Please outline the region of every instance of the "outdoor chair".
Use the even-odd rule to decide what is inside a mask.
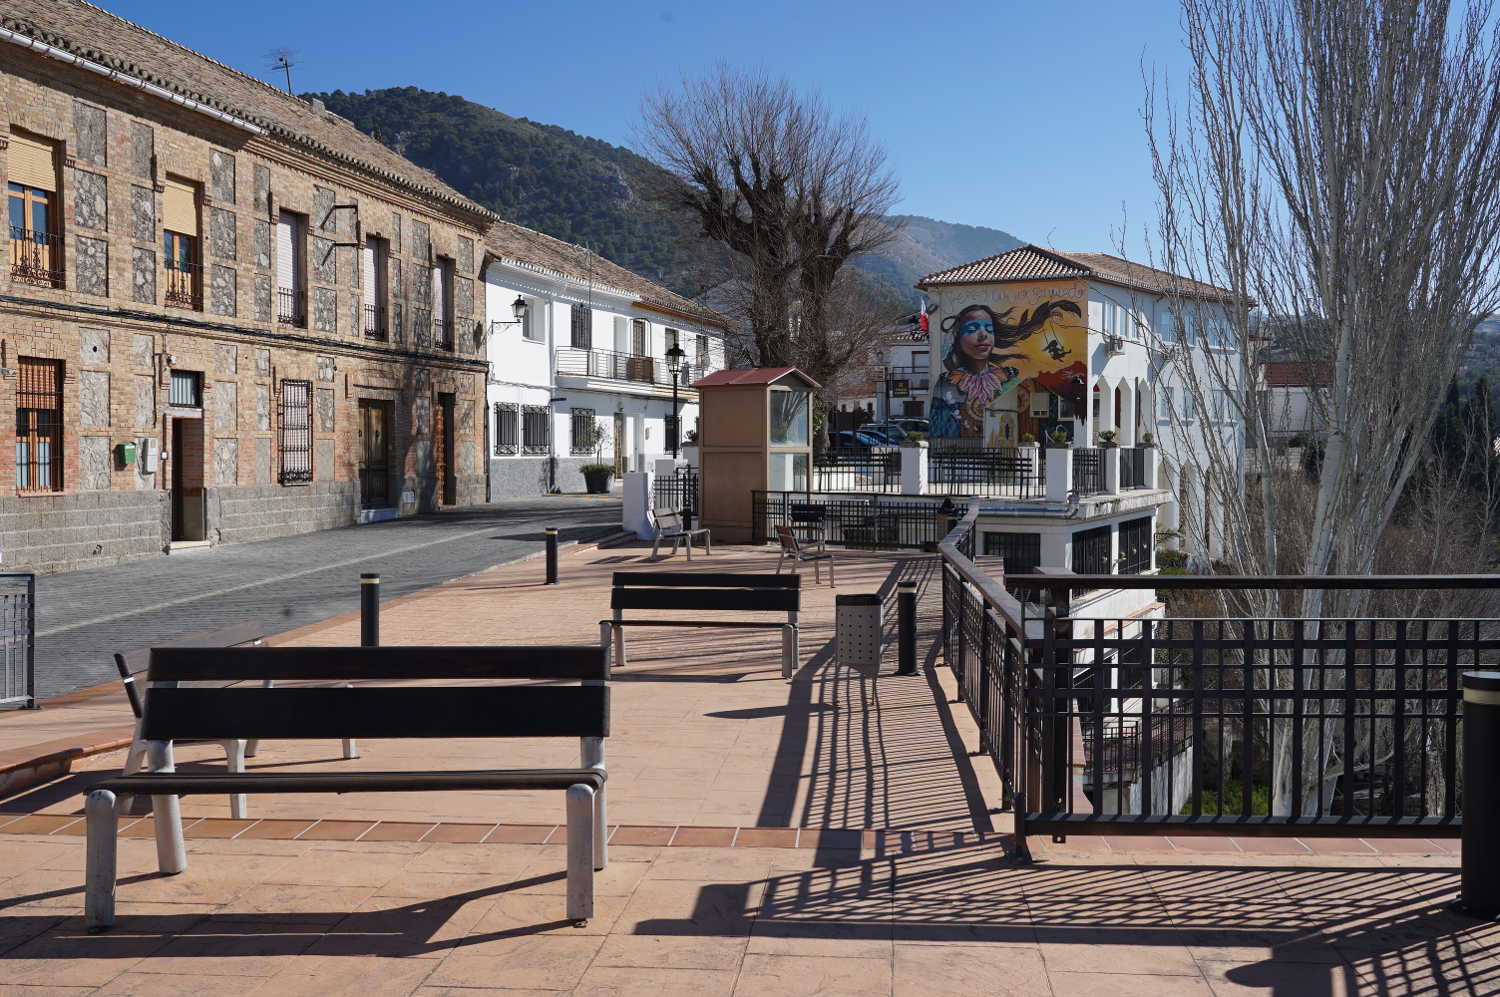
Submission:
[[[778,525],[776,529],[781,548],[776,570],[779,575],[786,560],[790,556],[794,572],[798,572],[800,563],[809,562],[814,563],[815,583],[821,583],[821,564],[826,561],[829,565],[830,587],[836,587],[833,556],[823,548],[821,539],[815,549],[805,549],[790,526]]]
[[[815,548],[820,552],[824,549],[826,542],[826,507],[819,504],[799,504],[790,506],[789,513],[790,527],[801,543],[808,549]]]
[[[687,560],[691,562],[692,552],[692,544],[694,536],[702,536],[705,555],[712,556],[710,529],[703,527],[684,527],[681,512],[662,510],[653,507],[649,515],[654,534],[651,558],[656,560],[662,539],[669,539],[672,543],[672,555],[676,554],[679,542],[685,543]]]

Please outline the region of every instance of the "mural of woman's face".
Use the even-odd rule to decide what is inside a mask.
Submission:
[[[993,349],[995,332],[992,320],[984,311],[972,310],[960,315],[957,332],[957,347],[964,359],[971,362],[985,362]]]

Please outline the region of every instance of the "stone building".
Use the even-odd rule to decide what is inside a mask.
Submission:
[[[496,217],[331,113],[78,0],[8,0],[0,15],[0,168],[5,177],[9,211],[8,267],[0,272],[0,410],[17,413],[0,421],[0,550],[5,566],[55,570],[121,561],[184,545],[252,540],[485,500],[485,295],[477,289],[483,234]]]

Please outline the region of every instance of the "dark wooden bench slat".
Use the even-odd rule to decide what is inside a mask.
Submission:
[[[612,591],[611,607],[615,609],[646,609],[793,612],[800,608],[800,591],[793,590],[616,588]]]
[[[601,684],[580,686],[406,687],[153,688],[148,701],[143,736],[148,740],[428,737],[602,737],[608,735],[609,689]]]
[[[601,788],[607,779],[604,772],[590,768],[436,772],[288,773],[257,772],[226,776],[216,773],[172,773],[123,776],[98,782],[92,787],[137,795],[178,795],[260,793],[294,793],[506,789],[563,789],[579,783]]]
[[[266,632],[263,623],[245,622],[214,631],[201,632],[170,640],[154,642],[150,645],[115,654],[116,665],[121,669],[122,678],[129,674],[136,674],[146,670],[149,664],[152,649],[160,647],[212,647],[217,648],[247,645],[265,638]]]
[[[755,621],[751,622],[702,620],[622,620],[618,621],[604,621],[615,627],[630,627],[634,626],[655,627],[737,628],[746,629],[781,629],[789,624],[785,622]]]
[[[618,571],[613,574],[613,586],[640,586],[686,588],[800,589],[800,577],[793,575],[734,573],[654,572],[646,571]]]
[[[154,648],[149,673],[150,681],[227,680],[284,680],[507,679],[602,680],[607,678],[605,651],[598,646],[385,647]]]

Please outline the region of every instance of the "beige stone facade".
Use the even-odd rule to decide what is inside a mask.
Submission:
[[[158,553],[174,541],[230,542],[276,536],[484,499],[484,295],[476,292],[479,239],[493,217],[330,114],[85,5],[35,4],[28,21],[5,17],[0,45],[0,175],[19,171],[18,145],[42,143],[55,157],[45,234],[11,231],[9,264],[0,274],[0,511],[0,548],[6,568],[65,569]],[[40,404],[24,386],[37,369],[61,372],[60,433],[39,444],[25,428],[55,416],[22,413]],[[301,219],[293,250],[300,257],[290,289],[276,229],[284,211]],[[97,71],[110,58],[140,60],[148,90]],[[370,294],[360,256],[371,237],[378,240],[380,273]],[[165,235],[169,224],[196,230],[183,257]],[[200,86],[217,83],[228,93],[172,87],[174,70]],[[116,26],[107,37],[68,36],[98,29],[101,17]],[[81,69],[64,57],[101,47]],[[439,269],[442,304],[433,301],[433,268]],[[47,248],[40,273],[34,249],[44,235]],[[121,444],[134,444],[137,458],[128,464]],[[38,453],[56,466],[39,473]]]

